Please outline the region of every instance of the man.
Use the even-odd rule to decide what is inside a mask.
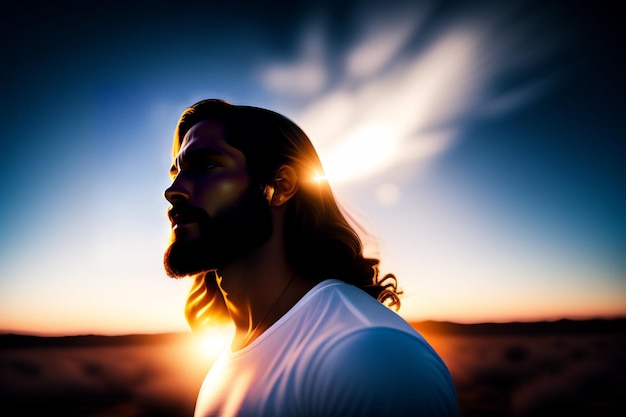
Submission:
[[[185,311],[192,329],[233,321],[235,333],[231,344],[216,361],[203,382],[196,404],[195,417],[216,416],[458,416],[455,387],[445,364],[427,342],[390,307],[399,307],[399,293],[394,275],[378,276],[378,259],[364,258],[360,238],[338,207],[327,182],[314,180],[323,174],[321,163],[307,135],[291,121],[275,112],[250,106],[238,106],[219,100],[202,100],[184,111],[175,130],[173,148],[172,185],[165,191],[173,233],[163,260],[167,274],[175,278],[191,276],[194,280]]]

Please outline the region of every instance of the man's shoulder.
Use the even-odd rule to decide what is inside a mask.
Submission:
[[[379,357],[391,357],[401,362],[403,359],[420,367],[425,362],[436,362],[438,366],[443,364],[442,360],[426,340],[416,331],[395,326],[383,325],[373,325],[352,329],[327,340],[325,346],[318,351],[320,355],[335,362],[344,364],[357,363],[361,368],[363,363],[370,363]]]
[[[309,292],[302,307],[317,321],[323,318],[327,318],[332,321],[332,325],[336,328],[343,326],[348,330],[352,330],[365,327],[391,327],[414,333],[414,330],[407,321],[388,307],[384,305],[361,289],[357,287],[336,279],[330,279],[320,283]]]
[[[425,369],[432,369],[433,372],[447,375],[448,370],[441,358],[421,334],[399,315],[361,290],[348,284],[333,280],[323,287],[327,290],[320,292],[317,300],[312,300],[305,322],[311,331],[318,335],[308,340],[313,348],[315,359],[310,362],[323,369],[342,368],[349,373],[362,371],[371,372],[388,372],[383,368],[376,368],[374,364],[380,364],[383,357],[392,358],[399,363],[403,363],[406,369],[421,369],[421,375]],[[372,364],[370,368],[363,364]]]
[[[348,352],[352,349],[359,350],[360,346],[384,346],[378,343],[386,341],[401,346],[408,345],[412,349],[421,349],[432,350],[422,335],[418,332],[405,320],[395,312],[358,288],[337,280],[328,280],[317,286],[292,316],[290,320],[286,320],[284,332],[288,331],[292,340],[302,339],[307,346],[306,351],[320,352],[330,347],[336,351],[344,349]]]
[[[311,381],[307,388],[313,391],[316,396],[327,398],[351,398],[353,402],[350,407],[360,410],[378,410],[375,415],[406,415],[409,410],[415,411],[419,415],[456,415],[456,392],[449,370],[441,358],[423,338],[416,334],[386,326],[371,326],[346,333],[328,341],[318,349],[313,360],[308,365],[307,381]],[[373,399],[378,398],[397,398],[393,404],[380,404]]]

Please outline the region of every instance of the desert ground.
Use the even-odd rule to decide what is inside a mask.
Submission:
[[[455,381],[462,416],[547,416],[578,413],[596,416],[626,415],[626,320],[605,320],[463,325],[451,323],[421,322],[413,324],[431,343],[447,363]],[[150,335],[40,337],[14,334],[0,335],[0,399],[4,409],[1,414],[5,417],[31,415],[97,417],[179,417],[192,415],[197,391],[213,359],[200,348],[197,338],[189,333]]]

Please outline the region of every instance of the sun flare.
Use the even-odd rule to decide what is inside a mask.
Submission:
[[[233,330],[229,325],[225,327],[216,329],[212,329],[197,333],[195,339],[195,351],[201,359],[213,360],[227,347],[229,342],[232,340]]]
[[[316,173],[315,175],[314,173],[313,180],[318,184],[327,179],[325,175]]]

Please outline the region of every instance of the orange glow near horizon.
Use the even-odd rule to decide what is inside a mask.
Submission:
[[[36,317],[5,318],[0,325],[0,334],[12,333],[54,337],[54,336],[95,335],[113,336],[131,334],[186,333],[192,333],[183,318],[177,323],[173,322],[164,327],[162,322],[134,317],[134,321],[120,318],[116,320],[95,319],[85,314],[80,322],[76,320],[76,315],[70,311],[65,312],[57,311],[54,315],[46,318]],[[528,306],[525,310],[519,309],[508,310],[491,306],[464,312],[452,311],[444,315],[429,315],[419,314],[419,309],[410,310],[403,304],[398,313],[409,322],[431,321],[452,322],[460,324],[528,322],[555,321],[563,319],[574,320],[626,318],[626,309],[622,306],[611,303],[603,306],[585,306],[586,308],[572,306],[564,311],[562,306],[556,306],[553,310],[539,306],[535,308]],[[232,330],[227,326],[221,329],[194,334],[195,345],[194,350],[199,355],[212,357],[226,345],[232,336]]]

